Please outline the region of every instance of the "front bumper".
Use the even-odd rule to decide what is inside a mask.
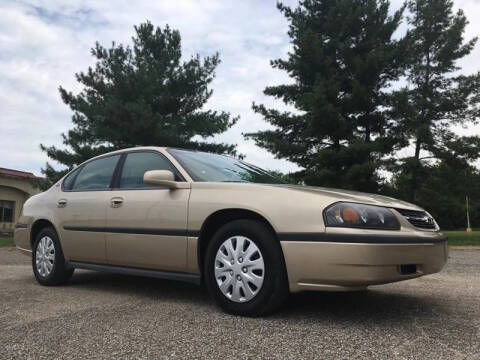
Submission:
[[[344,291],[363,289],[369,285],[382,284],[410,279],[440,271],[446,263],[448,255],[447,239],[442,236],[423,238],[419,237],[409,242],[395,242],[393,237],[387,237],[385,242],[381,242],[381,237],[369,237],[370,242],[331,242],[324,239],[317,241],[296,241],[292,239],[281,241],[287,269],[290,291],[295,292],[306,290]],[[415,265],[414,272],[406,274],[402,271],[401,265]]]

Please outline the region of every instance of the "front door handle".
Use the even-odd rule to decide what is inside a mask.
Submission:
[[[67,204],[67,200],[65,199],[60,199],[59,201],[58,199],[57,206],[57,207],[62,208],[66,206]]]
[[[112,197],[110,201],[110,205],[112,208],[116,208],[122,206],[124,199],[121,197]]]

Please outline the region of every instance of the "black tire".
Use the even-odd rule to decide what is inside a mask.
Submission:
[[[70,269],[66,267],[65,259],[63,253],[56,231],[51,227],[45,227],[37,234],[32,251],[32,267],[36,279],[41,285],[52,286],[60,285],[66,283],[71,277],[73,275],[74,269]],[[37,250],[41,240],[46,237],[52,240],[54,249],[54,256],[53,267],[47,275],[41,275],[36,265],[37,259]]]
[[[208,245],[204,265],[204,271],[205,281],[208,290],[211,296],[218,305],[227,312],[238,315],[249,316],[256,316],[267,315],[279,309],[285,302],[288,297],[289,292],[287,275],[283,255],[280,244],[271,229],[261,222],[253,220],[242,219],[233,221],[221,227],[214,235]],[[233,301],[223,294],[219,287],[215,278],[215,257],[224,241],[235,236],[243,236],[254,242],[262,254],[265,270],[263,284],[257,294],[251,300],[244,302],[237,302]]]

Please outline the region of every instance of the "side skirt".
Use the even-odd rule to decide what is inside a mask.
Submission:
[[[200,275],[190,274],[178,272],[173,272],[129,267],[110,265],[98,264],[81,262],[69,261],[65,263],[67,267],[99,271],[118,274],[138,276],[155,278],[179,281],[187,282],[200,285]]]

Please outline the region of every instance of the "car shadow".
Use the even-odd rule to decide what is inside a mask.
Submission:
[[[104,291],[112,293],[142,297],[148,299],[175,299],[182,301],[209,302],[208,295],[203,287],[193,284],[179,281],[167,280],[137,276],[114,274],[102,272],[83,270],[77,270],[69,282],[69,286],[74,286],[79,289],[99,291]]]
[[[266,318],[270,320],[281,319],[285,320],[292,319],[308,322],[328,320],[338,322],[344,321],[350,323],[375,324],[375,326],[391,326],[397,323],[402,324],[412,321],[413,317],[418,320],[435,317],[438,312],[446,312],[442,303],[438,299],[426,294],[413,294],[406,292],[404,288],[398,286],[374,287],[368,290],[356,292],[306,292],[291,294],[287,303],[280,311]],[[221,310],[215,306],[203,286],[196,285],[182,282],[81,270],[76,272],[69,284],[80,290],[106,292],[159,301],[173,301],[202,307],[221,314]]]
[[[281,316],[308,320],[317,319],[331,319],[337,321],[357,322],[366,324],[373,323],[378,326],[384,325],[389,326],[396,322],[401,323],[408,322],[412,319],[430,318],[438,312],[444,312],[443,304],[436,299],[426,294],[412,294],[404,292],[401,286],[393,287],[374,287],[365,291],[353,292],[304,292],[291,295],[287,306]]]

